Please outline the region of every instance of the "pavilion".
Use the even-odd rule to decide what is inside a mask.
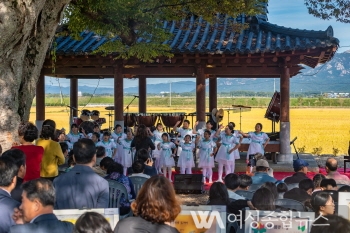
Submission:
[[[290,145],[290,119],[289,115],[290,85],[290,78],[299,73],[302,68],[301,64],[314,68],[319,64],[327,62],[332,58],[338,47],[339,41],[333,37],[333,30],[330,25],[325,31],[304,30],[288,28],[269,23],[266,15],[252,17],[241,16],[236,19],[226,17],[221,23],[211,24],[200,18],[193,17],[181,22],[164,22],[163,28],[173,34],[172,39],[163,42],[169,45],[174,54],[173,58],[159,57],[152,63],[145,63],[135,58],[124,60],[115,60],[113,54],[104,56],[92,53],[109,39],[87,30],[81,33],[82,41],[75,40],[69,36],[57,37],[56,42],[56,52],[57,60],[54,65],[55,71],[53,72],[52,58],[48,56],[45,61],[36,92],[36,119],[39,126],[45,118],[45,88],[44,75],[70,79],[70,106],[78,108],[78,79],[89,78],[114,78],[114,122],[124,126],[123,108],[123,79],[136,77],[139,81],[139,113],[147,113],[146,98],[146,77],[154,77],[165,78],[172,77],[196,77],[196,115],[201,127],[205,124],[206,115],[205,96],[206,79],[209,78],[209,110],[217,107],[217,77],[254,78],[280,78],[280,155],[277,161],[292,161],[292,157]],[[230,25],[234,21],[249,24],[248,28],[238,32],[233,31]],[[77,110],[72,114],[77,117]],[[142,37],[137,41],[144,41]]]

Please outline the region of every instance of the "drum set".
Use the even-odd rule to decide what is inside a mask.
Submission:
[[[91,110],[84,109],[80,111],[81,113],[79,118],[77,117],[73,117],[73,123],[77,124],[79,128],[80,132],[83,128],[84,129],[86,134],[92,133],[93,131],[94,126],[97,125],[101,128],[102,124],[106,123],[106,118],[100,118],[100,112],[97,110],[89,111]]]

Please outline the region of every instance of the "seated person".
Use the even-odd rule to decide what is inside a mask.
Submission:
[[[254,165],[252,169],[252,172],[251,173],[248,173],[248,175],[253,176],[256,171],[256,162],[261,159],[267,160],[265,156],[260,153],[257,153],[253,155],[250,155],[251,159],[250,159],[252,164]],[[268,175],[272,177],[274,177],[273,174],[273,170],[271,167],[268,171]],[[250,172],[250,168],[249,167],[249,172]],[[249,166],[249,164],[247,165]],[[247,170],[248,172],[248,169]]]
[[[26,172],[26,157],[23,151],[19,149],[15,148],[5,151],[1,157],[4,158],[8,158],[13,160],[19,169],[18,169],[16,186],[15,187],[11,192],[11,197],[17,201],[20,202],[22,201],[21,194],[22,196],[22,188],[21,186],[23,182]]]
[[[18,170],[16,163],[10,158],[4,158],[2,155],[0,158],[0,233],[7,233],[12,225],[16,225],[12,217],[15,208],[19,207],[20,203],[12,198],[10,194],[14,187],[15,189]]]
[[[322,189],[320,185],[322,180],[326,178],[323,174],[316,174],[313,178],[314,187],[314,191],[312,192],[321,191],[322,191]]]
[[[272,193],[269,189],[265,188],[258,188],[260,189],[256,190],[253,196],[252,201],[253,208],[250,208],[256,210],[274,211],[276,208],[274,203],[276,202]]]
[[[11,227],[9,232],[12,233],[36,232],[40,233],[45,232],[56,233],[69,232],[73,232],[73,223],[58,220],[56,216],[53,213],[55,198],[55,191],[51,181],[43,178],[32,180],[25,183],[23,185],[22,203],[19,209],[15,209],[13,218],[17,224],[17,225]]]
[[[94,212],[86,212],[80,216],[77,220],[74,227],[74,233],[90,233],[94,232],[95,233],[113,233],[110,223],[104,218],[104,216],[98,213]]]
[[[278,194],[278,199],[283,199],[283,197],[284,193],[288,191],[288,186],[283,182],[285,181],[280,181],[282,180],[278,181],[275,183],[276,185],[277,190]]]
[[[135,158],[136,160],[140,160],[144,162],[145,166],[144,172],[143,173],[147,175],[152,176],[157,175],[157,171],[154,165],[153,161],[150,157],[148,151],[145,149],[139,149],[141,150],[137,151]],[[130,174],[133,172],[132,170]]]
[[[331,190],[336,191],[337,189],[337,185],[335,180],[333,179],[326,179],[328,178],[322,180],[320,185],[323,191],[324,190]]]
[[[322,217],[321,217],[314,221],[310,233],[331,233],[350,232],[350,224],[349,220],[344,218],[337,215],[332,214]]]
[[[92,169],[95,170],[93,171],[102,177],[105,177],[106,175],[106,171],[101,168],[100,165],[101,161],[106,157],[106,152],[105,147],[99,146],[97,146],[96,149],[96,162],[95,167],[94,165]]]
[[[244,200],[245,198],[235,193],[235,191],[237,191],[241,182],[241,181],[240,177],[237,174],[231,173],[227,175],[226,176],[224,180],[225,184],[227,188],[229,197],[230,199],[239,200]]]
[[[146,174],[144,174],[145,165],[143,161],[141,160],[136,160],[132,165],[133,173],[128,177],[139,177],[150,178],[150,176]]]
[[[114,163],[114,160],[113,159],[109,157],[106,157],[102,159],[100,163],[100,167],[103,172],[104,170],[105,176],[103,176],[104,178],[107,174],[107,171],[110,165]]]
[[[336,182],[336,184],[339,184],[350,185],[350,180],[348,176],[340,174],[337,170],[338,168],[338,163],[336,159],[332,158],[328,158],[326,162],[326,171],[327,173],[326,178],[330,179],[334,179]]]
[[[275,184],[276,183],[271,182],[267,182],[263,184],[262,184],[261,188],[266,188],[270,190],[273,195],[275,200],[278,199],[278,193],[277,188]]]
[[[253,185],[254,184],[262,184],[266,182],[273,182],[273,183],[277,181],[276,179],[268,175],[267,173],[269,169],[269,164],[266,160],[262,159],[261,159],[257,161],[256,166],[256,172],[252,178]]]
[[[131,208],[134,214],[134,217],[125,218],[119,221],[114,229],[114,233],[137,233],[141,232],[146,233],[165,233],[163,232],[172,233],[180,233],[177,229],[171,226],[170,223],[175,221],[176,218],[181,211],[180,203],[177,198],[173,186],[168,179],[162,176],[153,176],[145,182],[145,183],[141,188],[135,201],[131,204]]]
[[[107,179],[114,180],[124,185],[128,194],[128,197],[124,197],[124,194],[120,199],[120,215],[125,215],[129,213],[130,211],[130,204],[129,200],[134,199],[136,195],[134,189],[133,185],[131,181],[128,177],[123,174],[123,167],[120,163],[115,162],[109,166],[107,170],[107,176],[104,178]]]
[[[321,191],[320,191],[312,194],[311,203],[311,205],[315,213],[315,218],[319,217],[320,215],[324,216],[334,214],[335,210],[335,206],[334,201],[332,197],[329,193]]]
[[[297,159],[293,161],[293,167],[295,172],[291,177],[287,177],[284,181],[287,185],[289,184],[298,183],[303,180],[305,179],[309,179],[306,175],[308,171],[308,168],[307,168],[309,165],[305,160],[301,159]]]
[[[350,186],[346,185],[343,186],[338,189],[338,192],[350,192]]]
[[[310,179],[305,179],[299,182],[299,188],[294,188],[286,192],[285,191],[284,198],[291,199],[298,201],[304,204],[305,202],[306,201],[311,199],[311,197],[314,187],[313,181]]]
[[[245,174],[241,174],[239,175],[240,179],[240,184],[237,190],[245,190],[245,191],[249,190],[249,188],[252,184],[252,180],[251,176]]]

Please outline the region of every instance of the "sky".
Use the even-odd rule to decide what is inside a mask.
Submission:
[[[340,46],[337,52],[343,52],[350,49],[350,24],[341,23],[334,20],[330,20],[328,21],[316,18],[309,14],[303,0],[269,0],[268,12],[268,22],[282,26],[310,30],[320,30],[325,31],[329,26],[333,26],[334,36],[340,40]],[[113,79],[101,79],[100,81],[92,79],[93,80],[79,80],[79,85],[105,87],[109,87],[113,86]],[[59,79],[46,77],[46,85],[59,86],[69,86],[69,80],[61,78]],[[124,79],[124,88],[138,86],[138,79],[134,80]],[[147,78],[147,84],[163,83],[165,79]],[[171,78],[173,79],[166,79],[175,82],[192,79],[186,78]]]

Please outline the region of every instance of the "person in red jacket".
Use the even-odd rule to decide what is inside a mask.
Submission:
[[[24,122],[20,124],[18,131],[19,139],[19,144],[12,147],[22,150],[26,156],[26,173],[23,182],[35,179],[40,178],[40,168],[43,155],[44,151],[43,147],[34,145],[33,143],[38,137],[38,130],[36,126],[30,122]]]

